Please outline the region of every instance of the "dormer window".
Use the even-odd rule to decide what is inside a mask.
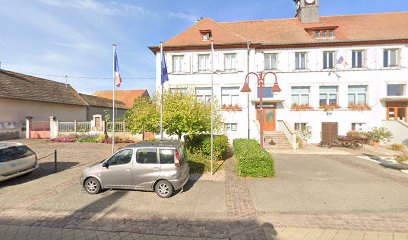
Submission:
[[[323,39],[334,38],[335,36],[335,31],[337,27],[338,26],[335,26],[331,27],[326,27],[308,28],[304,29],[313,37],[317,39]]]
[[[200,30],[201,37],[202,41],[209,41],[211,38],[212,37],[211,30]]]

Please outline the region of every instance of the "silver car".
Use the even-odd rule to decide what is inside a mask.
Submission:
[[[38,167],[37,156],[35,152],[25,145],[18,143],[10,143],[4,142],[0,144],[0,181],[3,181],[12,178],[31,173],[33,171]]]
[[[189,168],[185,154],[184,145],[179,142],[140,142],[123,148],[118,151],[109,158],[99,163],[92,165],[83,172],[80,178],[80,182],[89,194],[96,194],[103,189],[129,189],[136,190],[155,191],[159,197],[166,198],[171,196],[175,190],[181,189],[187,182],[189,178]]]

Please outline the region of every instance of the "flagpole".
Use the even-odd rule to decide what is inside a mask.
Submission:
[[[115,62],[116,46],[117,45],[113,44],[113,87],[112,96],[113,94],[112,101],[112,138],[112,154],[114,153],[115,139]]]
[[[163,92],[164,94],[163,87],[164,84],[161,80],[161,97],[160,102],[161,100],[160,107],[160,140],[163,140]],[[160,42],[160,64],[164,63],[163,62],[163,44],[164,43]],[[162,66],[161,67],[162,69]]]
[[[213,121],[214,123],[213,117],[214,113],[214,102],[213,97],[214,99],[213,82],[213,74],[214,70],[213,66],[214,62],[214,42],[215,41],[211,40],[211,144],[211,172],[212,176],[214,173],[213,164],[214,158],[213,160],[214,145],[213,147],[214,138],[213,136],[214,130]]]

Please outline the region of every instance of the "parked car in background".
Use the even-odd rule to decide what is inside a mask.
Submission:
[[[182,188],[187,182],[189,178],[189,168],[185,154],[184,145],[180,142],[139,142],[141,143],[132,144],[119,150],[108,159],[93,165],[86,169],[84,171],[80,178],[81,184],[89,194],[96,194],[103,189],[127,189],[151,191],[155,191],[159,197],[166,198],[171,196],[173,192]]]
[[[31,173],[33,171],[38,167],[37,156],[35,152],[25,145],[18,143],[12,143],[4,142],[0,144],[0,181],[3,181],[12,178]]]

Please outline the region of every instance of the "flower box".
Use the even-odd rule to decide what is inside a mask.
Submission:
[[[307,104],[298,105],[294,104],[293,106],[292,104],[291,110],[296,111],[303,111],[314,110],[314,107]]]
[[[327,112],[339,109],[342,108],[337,104],[325,104],[320,106],[319,107],[319,108],[325,110],[323,111]]]
[[[228,105],[224,104],[223,106],[222,104],[222,109],[226,111],[231,111],[235,112],[238,111],[242,111],[242,107],[236,104],[237,105]]]
[[[369,105],[365,104],[349,104],[348,107],[349,110],[356,111],[362,111],[371,110],[371,107]]]

